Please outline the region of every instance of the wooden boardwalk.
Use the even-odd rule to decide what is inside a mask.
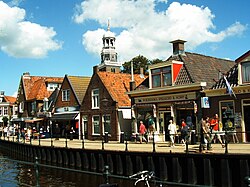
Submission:
[[[173,147],[169,147],[169,142],[156,142],[155,145],[151,142],[147,143],[131,142],[132,141],[121,143],[117,141],[110,141],[107,143],[103,143],[102,141],[78,140],[76,139],[72,140],[61,138],[58,140],[49,138],[45,139],[36,140],[36,139],[31,141],[26,139],[25,143],[28,144],[43,146],[64,147],[77,149],[98,150],[104,150],[121,151],[144,152],[151,152],[156,151],[154,152],[177,153],[185,153],[188,151],[188,153],[200,153],[199,148],[199,142],[194,145],[188,145],[188,149],[187,149],[186,145],[177,144]],[[250,154],[250,143],[229,143],[226,152],[226,148],[222,148],[220,144],[212,144],[212,151],[204,151],[201,153],[212,154],[222,154],[227,152],[229,154]],[[17,141],[15,137],[9,137],[4,140],[13,141]],[[1,137],[2,141],[5,138]]]

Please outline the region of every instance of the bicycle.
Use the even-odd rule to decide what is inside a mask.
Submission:
[[[153,171],[149,171],[145,170],[146,171],[141,171],[137,173],[130,176],[128,177],[131,178],[135,178],[136,180],[134,184],[134,186],[137,186],[137,182],[138,183],[142,181],[144,181],[144,185],[147,185],[145,186],[150,187],[149,181],[153,179],[154,177],[155,179],[155,173]],[[160,186],[161,187],[162,187],[161,183]]]

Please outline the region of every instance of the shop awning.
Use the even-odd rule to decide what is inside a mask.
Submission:
[[[129,108],[127,109],[119,109],[120,112],[121,110],[123,117],[123,119],[131,119],[131,109]]]
[[[74,120],[75,118],[78,114],[79,113],[62,113],[60,114],[55,114],[50,118],[52,121],[61,120]]]
[[[42,119],[44,118],[35,118],[33,119],[26,119],[25,122],[28,123],[34,123],[40,121],[44,120]]]

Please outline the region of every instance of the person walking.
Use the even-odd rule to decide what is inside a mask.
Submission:
[[[172,120],[169,120],[169,126],[168,126],[170,141],[170,147],[174,147],[175,137],[175,136],[177,133],[176,123],[175,125]]]
[[[74,128],[72,127],[71,126],[70,133],[70,140],[73,140],[75,132]]]
[[[212,149],[211,144],[210,132],[210,128],[209,117],[203,117],[201,123],[201,142],[202,150],[206,150],[204,149],[207,148],[207,150],[211,150]]]
[[[189,128],[187,124],[186,124],[184,119],[182,119],[181,126],[181,142],[184,146],[185,145],[187,140],[188,140],[188,132]]]
[[[139,131],[140,137],[140,142],[141,144],[144,140],[147,144],[147,138],[146,140],[145,135],[147,131],[145,126],[143,122],[144,121],[140,121]]]
[[[210,124],[212,128],[211,138],[211,142],[212,140],[213,142],[216,137],[217,139],[220,143],[223,149],[225,146],[222,141],[221,138],[219,131],[219,119],[218,114],[215,114],[213,119],[211,120]]]

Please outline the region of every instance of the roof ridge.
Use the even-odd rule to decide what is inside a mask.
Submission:
[[[235,61],[233,60],[222,58],[210,56],[197,53],[190,52],[186,52],[184,53],[197,55],[205,57],[210,58],[221,60],[230,61]]]

